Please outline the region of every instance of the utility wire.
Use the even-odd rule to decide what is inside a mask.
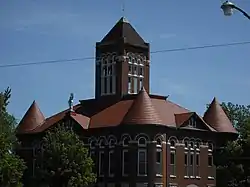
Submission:
[[[250,41],[246,41],[244,42],[238,42],[232,43],[218,44],[208,45],[192,47],[181,48],[167,49],[163,50],[159,50],[151,52],[151,54],[161,53],[174,52],[185,51],[189,50],[193,50],[209,48],[227,47],[232,46],[245,45],[250,44]],[[10,64],[0,65],[0,69],[1,68],[17,67],[24,66],[36,65],[49,64],[62,63],[66,62],[81,61],[95,59],[95,57],[83,57],[79,58],[65,59],[57,60],[43,61],[24,63],[14,64]]]

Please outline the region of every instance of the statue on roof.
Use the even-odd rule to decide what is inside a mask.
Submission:
[[[74,94],[72,93],[71,92],[68,102],[70,110],[71,111],[73,111],[73,104]]]

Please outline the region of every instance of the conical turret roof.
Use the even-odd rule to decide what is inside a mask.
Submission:
[[[236,129],[233,126],[231,122],[224,111],[220,104],[216,98],[214,98],[209,107],[205,113],[203,118],[206,123],[207,123],[217,131],[220,132],[222,132],[237,133]]]
[[[149,96],[145,89],[143,88],[139,93],[133,102],[133,103],[127,113],[124,117],[122,123],[123,124],[163,124],[162,120],[161,120],[160,116],[157,111],[153,105]]]
[[[20,122],[17,128],[17,133],[20,134],[25,133],[34,129],[44,123],[45,119],[44,115],[43,115],[38,106],[35,100],[32,104],[29,108]]]

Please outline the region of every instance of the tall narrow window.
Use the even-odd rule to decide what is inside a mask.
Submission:
[[[141,90],[143,86],[143,80],[144,79],[140,78],[139,86]]]
[[[122,174],[124,176],[128,176],[129,172],[129,157],[128,150],[123,150],[123,156],[122,154],[123,159]]]
[[[200,176],[200,156],[198,152],[196,152],[196,176]]]
[[[136,75],[137,75],[137,65],[135,65],[133,66],[134,70],[133,74]]]
[[[143,176],[147,175],[147,150],[145,149],[141,150],[138,150],[138,174],[139,176]]]
[[[132,88],[131,87],[131,77],[128,77],[128,93],[131,93],[132,89],[131,91]]]
[[[99,154],[99,175],[100,177],[104,176],[104,171],[105,173],[104,169],[105,157],[104,158],[105,154],[104,156],[104,151],[100,151]]]
[[[208,166],[211,167],[213,166],[213,158],[211,154],[209,155],[208,156]]]
[[[138,176],[146,176],[147,174],[147,156],[146,139],[144,137],[140,137],[138,140],[138,148],[139,146],[138,151],[137,168]]]
[[[113,80],[111,76],[109,79],[109,93],[113,93]]]
[[[128,73],[131,74],[132,74],[132,65],[129,65],[129,69]]]
[[[104,94],[107,94],[107,77],[104,77]]]
[[[184,156],[184,160],[185,174],[183,175],[188,176],[188,154],[189,153],[185,152]]]
[[[170,171],[170,175],[175,176],[175,162],[176,164],[175,157],[175,151],[171,151],[170,154],[170,164],[171,170]]]
[[[162,175],[162,149],[159,149],[158,147],[156,154],[156,174],[158,175]]]
[[[138,92],[138,80],[135,76],[133,79],[134,88],[133,92],[136,93]]]
[[[142,76],[143,76],[143,67],[140,67],[139,70],[139,75]]]
[[[112,149],[109,153],[109,176],[112,177],[114,176],[115,170],[115,157],[114,152]]]
[[[193,170],[195,169],[193,168],[194,162],[194,154],[192,153],[190,154],[189,165],[189,176],[194,176]]]

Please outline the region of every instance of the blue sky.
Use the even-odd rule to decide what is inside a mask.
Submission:
[[[100,41],[122,15],[121,6],[123,0],[77,0],[71,1],[59,0],[27,1],[8,0],[0,2],[1,9],[0,14],[0,65],[63,59],[95,56],[95,42]],[[244,45],[231,47],[151,54],[151,93],[163,95],[170,95],[169,99],[202,115],[206,106],[215,96],[221,101],[231,102],[241,104],[250,104],[250,55],[249,51],[250,45]],[[224,17],[220,9],[221,1],[215,0],[205,1],[195,0],[187,1],[161,0],[157,1],[133,0],[125,0],[125,14],[127,18],[146,41],[151,43],[151,51],[167,49],[246,41],[250,41],[250,22],[244,16],[237,12],[232,17]],[[37,101],[43,113],[48,116],[67,108],[67,100],[72,91],[75,95],[75,104],[81,99],[94,97],[94,60],[73,62],[40,65],[6,68],[0,68],[0,90],[4,90],[9,85],[12,89],[12,96],[9,111],[19,119],[23,116],[33,100]],[[237,0],[237,5],[250,12],[250,0]]]

